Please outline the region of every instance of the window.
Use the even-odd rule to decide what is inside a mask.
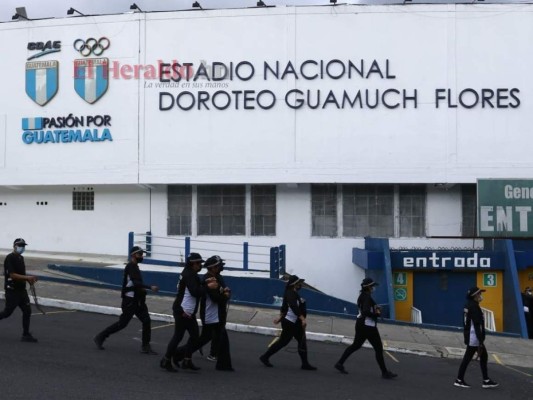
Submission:
[[[204,186],[198,186],[197,210],[198,216],[198,235],[245,235],[245,202],[246,198],[244,185],[206,185]]]
[[[74,188],[73,193],[72,200],[72,204],[73,210],[78,211],[94,211],[94,192],[93,188]]]
[[[476,236],[477,229],[476,228],[477,202],[476,185],[461,185],[462,201],[462,236],[467,237],[472,237]]]
[[[251,234],[254,236],[275,236],[276,232],[276,185],[253,185],[251,188]]]
[[[313,184],[311,188],[312,214],[312,236],[324,236],[333,237],[337,236],[337,185],[331,184]]]
[[[394,185],[378,185],[362,184],[360,185],[342,185],[342,192],[343,216],[343,236],[350,237],[360,237],[371,236],[390,237],[394,236]]]
[[[399,185],[400,231],[400,237],[421,237],[425,236],[426,193],[426,185]]]
[[[169,185],[167,194],[168,200],[168,209],[167,232],[168,235],[183,235],[181,236],[191,235],[191,224],[192,202],[192,185]]]

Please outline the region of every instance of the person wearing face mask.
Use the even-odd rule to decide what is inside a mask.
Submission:
[[[142,263],[144,250],[138,246],[133,246],[130,250],[130,261],[124,269],[121,295],[122,299],[122,313],[117,322],[111,325],[98,334],[93,339],[98,349],[104,350],[103,343],[109,336],[125,328],[129,323],[135,314],[142,324],[142,342],[141,353],[152,355],[157,354],[150,346],[151,334],[151,321],[146,303],[146,289],[156,292],[160,289],[155,285],[148,285],[144,284],[138,263]]]
[[[348,373],[343,366],[345,362],[350,355],[361,348],[365,341],[368,340],[374,349],[377,362],[381,370],[383,379],[391,379],[398,376],[386,368],[383,352],[383,346],[377,326],[377,320],[381,315],[381,309],[375,302],[371,295],[378,283],[371,278],[364,278],[361,284],[361,290],[357,302],[359,313],[356,320],[354,341],[350,346],[346,348],[341,357],[334,366],[339,371],[344,374]]]
[[[307,323],[306,320],[307,311],[304,299],[299,296],[298,292],[302,287],[304,280],[293,274],[287,282],[279,317],[273,322],[277,325],[280,321],[282,325],[282,331],[279,339],[272,344],[264,354],[258,358],[266,367],[274,367],[268,359],[288,344],[294,337],[298,343],[298,351],[301,361],[301,369],[306,370],[313,371],[317,369],[308,362],[307,347],[305,331]]]
[[[454,386],[462,388],[470,388],[470,385],[465,382],[464,378],[468,365],[477,352],[480,360],[480,365],[483,377],[482,388],[494,388],[499,386],[499,384],[491,380],[488,375],[487,362],[488,364],[488,354],[484,344],[485,338],[485,326],[483,313],[479,304],[483,299],[482,294],[485,290],[479,289],[476,285],[467,291],[467,301],[464,307],[463,312],[464,342],[467,347],[455,381]]]
[[[199,329],[196,316],[200,300],[207,290],[218,289],[218,283],[214,277],[205,280],[205,285],[203,285],[198,275],[204,261],[199,253],[191,253],[187,258],[186,265],[181,274],[178,282],[176,299],[173,304],[173,314],[175,322],[174,334],[169,343],[165,355],[160,362],[160,367],[170,372],[177,372],[172,362],[176,353],[178,346],[187,330],[189,337],[188,341],[183,352],[182,368],[196,371],[200,369],[192,363],[192,354],[199,340]]]
[[[13,244],[13,252],[7,255],[4,262],[4,267],[5,309],[0,314],[0,320],[9,317],[18,306],[21,310],[23,315],[23,333],[21,341],[26,342],[37,342],[37,339],[33,337],[29,330],[30,324],[31,310],[29,297],[26,288],[26,282],[32,284],[37,281],[37,277],[26,274],[25,264],[23,254],[27,244],[23,238],[16,238]]]

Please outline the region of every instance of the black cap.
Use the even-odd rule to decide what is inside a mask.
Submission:
[[[205,262],[204,267],[208,268],[218,267],[216,266],[222,267],[225,265],[224,260],[219,257],[221,256],[215,255],[213,256],[208,258]]]
[[[302,283],[306,280],[300,278],[296,275],[291,275],[287,283],[288,286],[293,286],[299,283]]]
[[[204,261],[199,253],[190,253],[188,257],[187,258],[187,265],[191,265],[191,263],[198,262],[203,263]]]
[[[138,253],[147,253],[141,247],[137,246],[133,246],[130,250],[130,256],[135,254]]]
[[[27,244],[23,238],[18,238],[14,240],[13,246],[26,246]]]
[[[364,278],[362,282],[361,283],[361,287],[364,288],[375,286],[376,286],[380,285],[371,278]]]
[[[467,291],[467,298],[469,299],[473,299],[477,294],[487,291],[483,289],[480,289],[476,286],[472,287]]]

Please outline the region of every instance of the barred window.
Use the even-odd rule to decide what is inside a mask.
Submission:
[[[78,211],[94,211],[94,188],[73,188],[72,204],[73,210]]]
[[[342,186],[343,209],[343,236],[352,237],[378,236],[385,237],[394,237],[394,185],[351,184]]]
[[[477,204],[477,193],[475,184],[468,185],[461,185],[462,203],[462,236],[467,237],[471,237],[476,236],[477,230],[476,226]]]
[[[333,237],[337,236],[337,185],[333,184],[312,184],[311,189],[312,215],[312,236],[324,236]]]
[[[276,185],[253,185],[251,188],[251,234],[255,236],[276,236]]]
[[[425,236],[426,193],[426,185],[399,185],[400,225],[400,237],[421,237]]]
[[[184,236],[191,235],[191,224],[192,202],[192,185],[168,185],[168,189],[167,193],[168,203],[167,232],[168,235],[179,235]]]
[[[198,235],[245,235],[245,185],[203,185],[198,187]]]

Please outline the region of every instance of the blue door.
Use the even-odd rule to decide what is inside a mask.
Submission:
[[[469,288],[476,285],[476,273],[463,273],[447,271],[441,271],[437,272],[414,272],[413,289],[414,294],[413,301],[413,305],[422,312],[422,319],[424,323],[453,326],[462,326],[463,309],[466,301],[466,293]]]

